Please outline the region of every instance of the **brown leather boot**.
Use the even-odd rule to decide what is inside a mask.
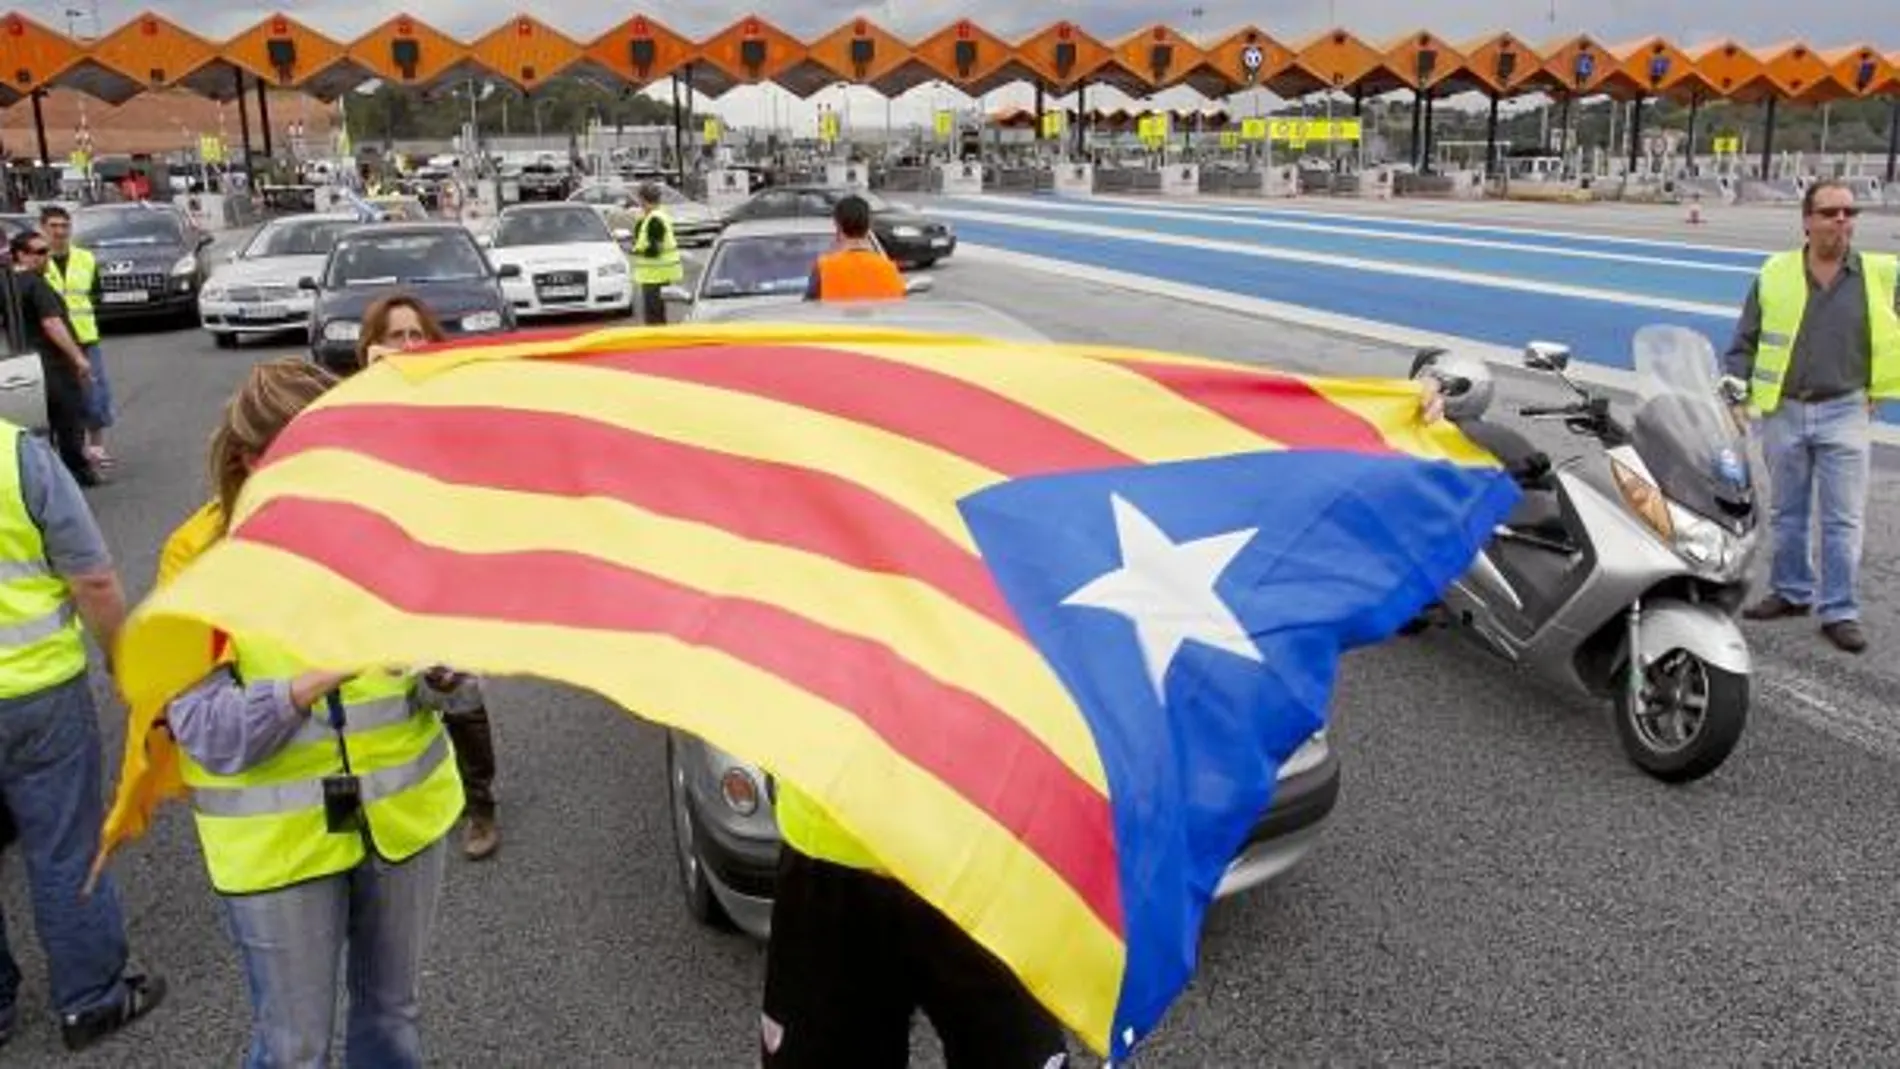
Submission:
[[[493,814],[477,814],[469,817],[465,831],[464,848],[465,856],[470,860],[482,860],[492,855],[499,848],[499,831]]]

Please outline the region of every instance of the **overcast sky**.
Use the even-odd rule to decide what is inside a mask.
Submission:
[[[1800,37],[1821,48],[1872,40],[1888,51],[1900,50],[1900,27],[1891,4],[1871,0],[1594,0],[1430,0],[1099,0],[1045,0],[1037,6],[1017,0],[901,0],[852,6],[833,0],[702,0],[691,3],[640,5],[636,2],[563,6],[546,20],[578,39],[594,37],[641,9],[685,34],[704,37],[748,13],[760,14],[802,38],[816,36],[861,13],[903,37],[916,39],[965,14],[1008,38],[1029,33],[1061,18],[1072,19],[1100,38],[1113,39],[1159,20],[1195,36],[1207,36],[1251,22],[1289,43],[1338,23],[1375,41],[1419,29],[1421,24],[1455,42],[1505,28],[1533,42],[1586,31],[1611,44],[1658,33],[1686,43],[1731,36],[1755,46]],[[0,0],[0,7],[21,9],[55,28],[65,28],[67,9],[96,10],[107,30],[149,8],[211,38],[228,36],[255,23],[264,7],[285,12],[340,40],[352,38],[402,10],[465,40],[488,30],[519,9],[551,10],[550,5],[459,0],[409,0],[401,4],[347,0],[284,0],[262,7],[204,0]],[[848,95],[840,89],[802,103],[781,90],[744,88],[713,105],[734,125],[813,123],[816,103],[842,106]],[[941,87],[922,87],[898,101],[891,111],[897,124],[922,121],[934,107],[970,106],[971,102]],[[848,93],[851,121],[883,123],[886,108],[877,95],[856,88]],[[983,103],[993,108],[1030,101],[1028,88],[997,92]],[[1174,91],[1156,102],[1167,107],[1192,107],[1202,102],[1192,91]],[[1090,94],[1094,106],[1126,104],[1106,91]],[[90,17],[80,17],[77,29],[86,34]],[[1251,110],[1251,101],[1235,101],[1239,110]]]

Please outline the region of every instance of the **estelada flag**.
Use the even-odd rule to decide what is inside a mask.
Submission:
[[[280,435],[238,502],[230,534],[136,611],[121,642],[122,683],[133,702],[169,697],[195,681],[162,655],[176,629],[211,627],[281,642],[314,664],[343,669],[428,663],[559,680],[601,693],[641,717],[693,733],[795,785],[899,877],[1004,961],[1036,996],[1096,1052],[1123,1056],[1155,1027],[1192,974],[1204,908],[1253,823],[1269,805],[1279,765],[1322,728],[1340,651],[1386,638],[1464,570],[1518,493],[1494,461],[1448,424],[1420,425],[1418,387],[1407,382],[1322,380],[1155,352],[990,341],[863,328],[730,326],[622,329],[476,342],[380,363],[324,396]]]

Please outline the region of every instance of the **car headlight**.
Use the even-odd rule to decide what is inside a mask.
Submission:
[[[188,275],[194,273],[197,267],[196,257],[191,254],[185,254],[172,267],[170,273],[175,276]]]
[[[207,286],[200,291],[200,301],[211,302],[221,302],[225,300],[226,292],[224,288],[217,286]]]
[[[360,325],[357,321],[341,320],[335,320],[323,325],[322,336],[326,341],[345,342],[353,342],[357,340],[360,334]]]
[[[922,236],[922,230],[913,226],[899,226],[892,229],[892,233],[894,237],[903,238],[917,238]]]
[[[493,311],[484,311],[470,314],[461,318],[460,325],[462,330],[470,333],[493,331],[500,330],[503,324],[500,313]]]
[[[625,276],[628,272],[628,264],[622,260],[601,265],[596,268],[596,276],[605,278]]]

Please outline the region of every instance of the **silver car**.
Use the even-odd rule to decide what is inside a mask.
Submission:
[[[329,213],[296,215],[276,219],[263,226],[242,249],[232,254],[224,265],[216,267],[199,296],[199,319],[221,349],[235,346],[241,338],[307,329],[314,295],[299,289],[299,279],[320,274],[332,247],[343,233],[361,225],[353,214]]]
[[[835,227],[829,220],[813,218],[783,218],[731,224],[720,236],[708,254],[705,268],[690,285],[667,287],[663,295],[668,302],[689,305],[686,321],[719,321],[734,318],[761,308],[781,308],[803,302],[813,266],[836,245]],[[912,275],[905,280],[908,294],[927,293],[933,286],[929,275]]]
[[[761,769],[685,732],[670,731],[667,748],[670,808],[685,899],[689,913],[702,924],[763,939],[769,937],[773,894],[781,842],[774,814],[775,784]],[[1280,767],[1275,793],[1215,891],[1224,898],[1261,885],[1290,870],[1313,847],[1336,803],[1340,780],[1339,761],[1322,729]],[[768,303],[755,301],[736,305],[719,317],[723,320],[877,326],[1035,343],[1049,340],[1027,325],[985,306],[962,302]]]
[[[661,193],[661,205],[673,222],[679,244],[686,247],[698,247],[712,244],[725,225],[722,216],[704,203],[693,200],[666,183],[655,182]],[[621,181],[596,181],[583,186],[566,199],[631,212],[638,212],[637,195],[640,184]]]

